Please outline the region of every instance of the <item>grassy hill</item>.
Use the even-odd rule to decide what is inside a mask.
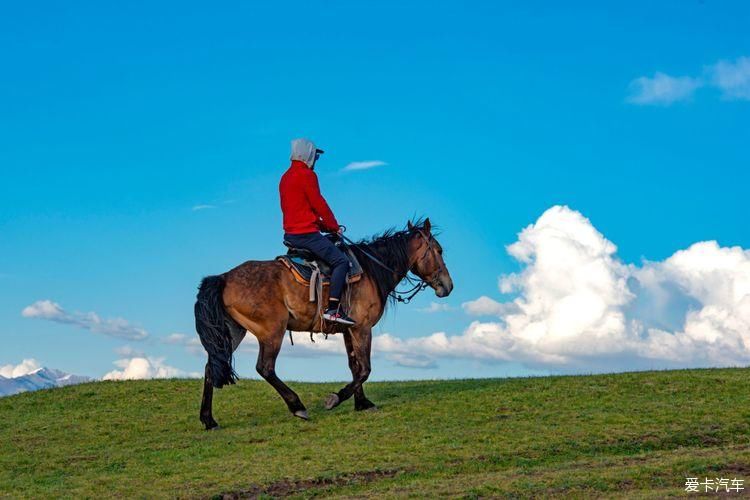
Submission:
[[[216,392],[214,415],[224,428],[214,432],[204,432],[197,417],[202,382],[194,380],[102,382],[0,398],[0,496],[56,497],[65,496],[212,496],[222,494],[245,496],[283,495],[396,496],[452,495],[473,497],[507,495],[637,496],[652,497],[683,494],[685,476],[743,478],[750,492],[750,369],[721,369],[542,378],[368,383],[368,397],[381,406],[378,412],[354,412],[351,401],[328,413],[322,408],[322,399],[341,384],[291,383],[307,404],[312,418],[307,422],[291,417],[280,399],[266,382],[246,381]]]

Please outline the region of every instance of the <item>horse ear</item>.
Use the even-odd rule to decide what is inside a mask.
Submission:
[[[410,231],[414,229],[414,227],[411,221],[409,221],[411,220],[407,221],[407,226]]]
[[[426,218],[424,222],[423,229],[428,233],[430,232],[431,228],[431,223],[429,219],[430,218]]]

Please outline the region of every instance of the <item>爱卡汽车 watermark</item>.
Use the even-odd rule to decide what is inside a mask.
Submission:
[[[697,477],[687,477],[685,484],[685,491],[699,493],[741,493],[744,489],[744,479],[736,478],[714,478],[704,477],[702,481]]]

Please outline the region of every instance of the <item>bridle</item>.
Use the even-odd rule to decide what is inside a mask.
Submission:
[[[431,242],[432,239],[425,234],[423,230],[415,227],[413,229],[419,236],[423,238],[427,246],[427,250],[419,258],[407,271],[407,273],[401,281],[405,280],[413,287],[404,291],[393,290],[389,292],[388,296],[401,303],[407,304],[420,292],[431,286],[437,288],[440,273],[444,270],[444,263],[439,263],[438,268],[428,280],[417,277],[410,276],[409,272],[413,273],[412,269],[417,263],[422,261],[429,253],[435,252]],[[364,255],[383,268],[396,275],[399,273],[381,261],[381,260],[364,249],[359,245],[341,233],[341,238],[347,243],[359,249]],[[342,232],[347,229],[342,225]]]
[[[427,251],[423,252],[421,257],[414,263],[420,262],[429,255],[435,256],[438,252],[434,249],[433,244],[434,238],[431,236],[427,236],[422,229],[414,228],[414,229],[423,239],[427,247]],[[434,288],[438,286],[439,278],[441,273],[446,270],[444,263],[441,259],[436,258],[437,268],[427,280],[422,280]]]

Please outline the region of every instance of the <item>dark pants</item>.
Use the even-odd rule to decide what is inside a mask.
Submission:
[[[330,280],[330,297],[336,299],[340,299],[345,283],[347,274],[350,268],[350,264],[348,259],[341,250],[334,245],[331,241],[319,232],[299,234],[284,234],[284,240],[290,243],[292,246],[308,250],[331,266],[332,270]]]

